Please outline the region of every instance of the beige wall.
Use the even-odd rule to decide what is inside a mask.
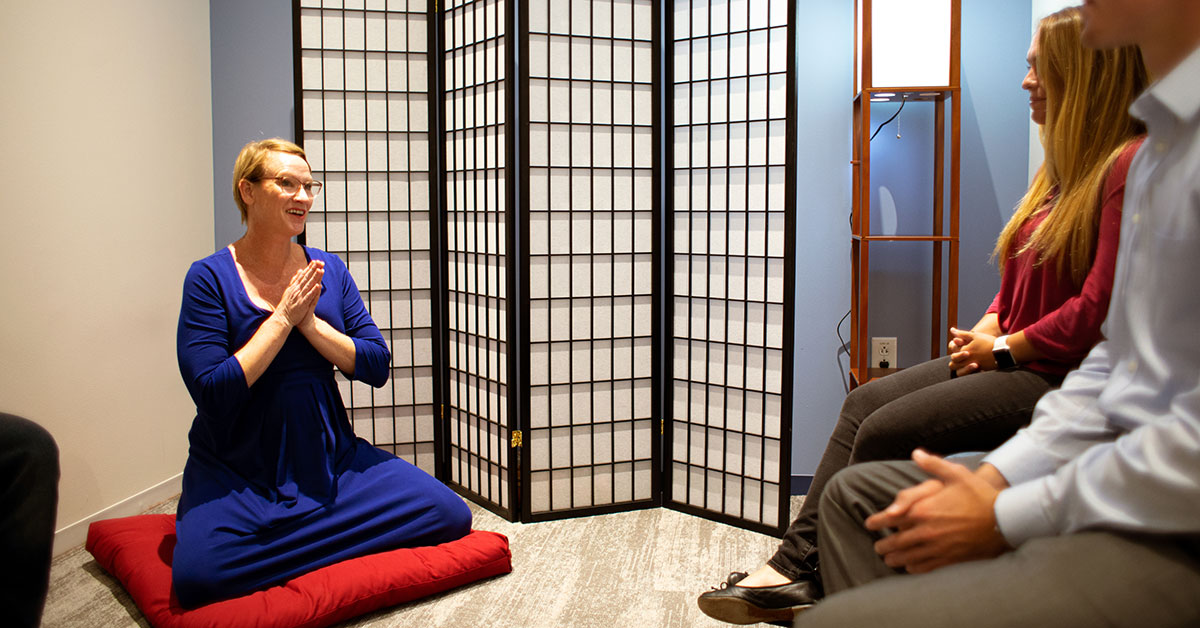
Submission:
[[[100,513],[126,514],[114,505],[129,503],[153,487],[177,481],[186,457],[186,434],[194,409],[178,375],[174,339],[182,277],[191,261],[211,252],[213,227],[209,21],[208,2],[193,0],[126,0],[112,1],[6,2],[0,25],[0,202],[0,409],[29,417],[45,426],[60,444],[62,473],[58,522],[59,534]]]

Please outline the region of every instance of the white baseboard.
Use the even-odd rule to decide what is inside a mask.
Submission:
[[[136,515],[179,494],[182,486],[182,472],[131,497],[56,531],[53,548],[54,556],[84,544],[86,540],[88,526],[95,521],[106,519]]]

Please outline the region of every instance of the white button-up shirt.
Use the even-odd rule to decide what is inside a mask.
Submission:
[[[1199,48],[1134,102],[1130,111],[1148,125],[1148,140],[1133,160],[1128,176],[1113,294],[1102,341],[1066,379],[1060,389],[1047,394],[1036,406],[1032,423],[987,457],[1012,485],[998,496],[994,509],[1001,532],[1013,546],[1031,538],[1096,529],[1200,535],[1200,52]]]

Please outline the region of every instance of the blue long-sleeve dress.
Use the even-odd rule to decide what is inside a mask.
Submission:
[[[332,366],[295,328],[264,374],[250,387],[233,353],[244,346],[271,313],[251,302],[229,249],[223,249],[193,264],[186,276],[177,337],[179,368],[198,411],[189,434],[190,447],[177,514],[173,575],[174,590],[182,606],[191,607],[239,596],[347,558],[404,546],[432,545],[460,538],[469,531],[471,515],[464,502],[448,488],[418,468],[379,449],[354,435],[337,387]],[[352,339],[355,349],[354,377],[378,388],[389,378],[391,352],[365,308],[346,266],[337,256],[306,246],[306,256],[326,263],[316,315]]]

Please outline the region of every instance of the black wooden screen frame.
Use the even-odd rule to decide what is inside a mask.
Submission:
[[[785,230],[782,403],[780,460],[780,492],[778,525],[770,525],[671,501],[671,430],[665,425],[673,404],[672,365],[673,276],[672,219],[674,199],[671,178],[673,171],[673,66],[670,53],[674,40],[669,3],[652,2],[653,200],[653,261],[654,269],[652,305],[653,366],[652,407],[661,427],[652,437],[652,455],[655,460],[650,499],[532,514],[528,487],[531,473],[530,457],[520,444],[509,450],[507,507],[449,480],[449,426],[444,417],[449,394],[447,335],[443,335],[433,343],[435,405],[443,410],[436,416],[436,476],[467,498],[510,521],[541,521],[664,506],[694,515],[769,534],[781,535],[789,523],[791,436],[794,383],[796,176],[797,133],[795,116],[797,92],[796,28],[797,0],[788,0],[786,103],[789,114],[786,123]],[[509,433],[530,433],[529,274],[529,150],[528,5],[523,1],[505,0],[505,88],[507,129],[518,129],[506,135],[506,274],[507,282],[508,402]],[[440,138],[446,137],[444,10],[438,2],[427,14],[427,46],[429,58],[430,205],[439,211],[430,221],[431,239],[436,245],[431,267],[434,294],[432,312],[434,330],[447,328],[448,300],[446,149]],[[301,29],[301,0],[293,0],[295,137],[304,138]]]

